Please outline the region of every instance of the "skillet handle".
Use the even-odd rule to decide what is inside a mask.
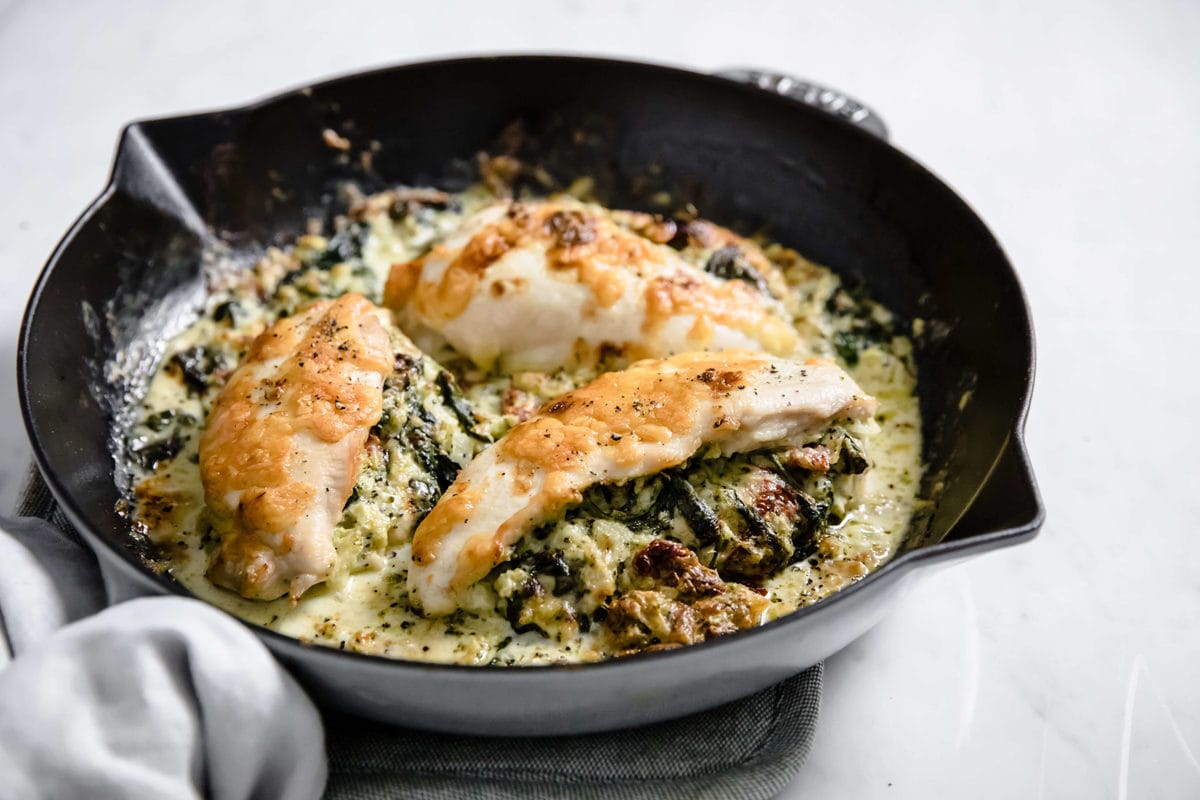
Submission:
[[[717,76],[752,85],[764,90],[782,95],[819,109],[850,122],[884,140],[888,140],[888,130],[881,117],[871,108],[838,90],[780,73],[750,68],[731,68],[716,71]]]
[[[1018,434],[1010,438],[994,469],[977,496],[960,519],[951,529],[948,539],[1008,538],[1017,535],[1031,539],[1042,526],[1045,516],[1045,509],[1024,442]]]

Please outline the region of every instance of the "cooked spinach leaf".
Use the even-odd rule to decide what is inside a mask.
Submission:
[[[735,245],[730,245],[717,250],[711,255],[705,266],[705,271],[725,280],[740,280],[752,285],[766,296],[772,295],[762,275],[751,264],[743,252]]]
[[[492,443],[491,437],[480,433],[475,430],[478,421],[474,414],[473,410],[466,401],[453,378],[448,371],[443,370],[438,373],[436,380],[443,401],[454,413],[466,434],[480,442]]]

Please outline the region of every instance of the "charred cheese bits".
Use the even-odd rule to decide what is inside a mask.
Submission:
[[[602,208],[564,199],[532,202],[504,201],[487,206],[463,222],[462,227],[419,258],[392,266],[385,290],[385,303],[397,313],[400,325],[422,348],[436,350],[446,344],[481,367],[508,370],[543,370],[590,363],[613,354],[625,362],[686,352],[745,348],[788,357],[796,352],[798,336],[779,303],[760,281],[724,280],[687,263],[677,252],[619,223]],[[642,219],[627,214],[616,218],[631,225]],[[727,232],[722,244],[741,240]]]
[[[869,419],[877,405],[846,373],[830,361],[791,361],[744,351],[725,351],[713,354],[684,354],[667,359],[642,361],[623,371],[606,373],[589,384],[553,401],[470,462],[414,534],[409,589],[426,613],[445,614],[457,608],[456,596],[511,556],[512,545],[534,527],[582,500],[583,491],[596,484],[621,483],[680,465],[708,445],[713,457],[804,444],[833,421]]]
[[[249,598],[272,599],[288,592],[293,600],[327,577],[337,561],[331,536],[355,484],[369,429],[379,421],[383,406],[383,385],[393,366],[386,314],[361,296],[350,294],[333,301],[319,301],[271,326],[254,341],[243,363],[235,370],[217,396],[198,449],[205,499],[221,541],[209,572],[212,580]]]

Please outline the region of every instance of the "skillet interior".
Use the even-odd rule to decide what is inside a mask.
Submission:
[[[200,284],[199,260],[217,241],[237,247],[281,241],[299,232],[308,216],[328,214],[338,183],[351,178],[367,191],[398,183],[419,184],[445,180],[459,161],[486,147],[515,118],[537,131],[559,112],[609,131],[575,155],[582,173],[601,163],[614,168],[613,203],[644,207],[646,198],[624,178],[644,174],[648,164],[659,163],[672,184],[696,195],[706,216],[768,229],[772,237],[866,284],[871,294],[901,314],[930,321],[917,347],[928,462],[940,499],[905,549],[954,555],[1029,537],[1040,523],[1041,507],[1018,439],[1032,379],[1032,331],[1020,288],[998,244],[971,211],[931,174],[877,138],[814,109],[728,81],[660,67],[592,59],[518,57],[429,63],[367,73],[284,95],[244,109],[134,124],[124,131],[110,187],[67,235],[44,272],[27,311],[19,357],[23,409],[40,465],[72,517],[132,565],[140,558],[116,509],[109,421],[129,403],[158,343],[179,327]],[[321,132],[333,128],[355,143],[349,157],[325,145]],[[381,143],[367,170],[357,155],[372,139]],[[989,492],[962,518],[999,461]],[[168,580],[155,579],[170,591],[184,591]]]

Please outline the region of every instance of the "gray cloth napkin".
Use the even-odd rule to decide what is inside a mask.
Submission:
[[[324,796],[333,800],[344,798],[485,798],[563,798],[567,800],[594,798],[768,798],[778,793],[801,768],[811,745],[820,706],[822,667],[818,665],[796,677],[743,700],[677,720],[611,733],[541,739],[513,739],[442,735],[396,728],[326,711],[324,717],[328,778]],[[78,565],[90,556],[80,556],[79,539],[35,472],[22,497],[17,514],[51,521],[62,535],[42,531],[56,540],[43,548],[52,557],[72,565],[72,578],[84,593],[96,591],[97,577]],[[272,763],[282,754],[268,750],[292,747],[294,762],[302,760],[296,749],[309,740],[301,735],[299,743],[283,740],[260,742],[253,755]],[[190,600],[139,600],[141,615],[153,603],[169,603],[199,609],[210,626],[223,621],[205,605]],[[297,781],[273,795],[264,784],[246,783],[246,797],[302,796]],[[0,570],[0,619],[17,618],[4,603],[13,602]],[[242,646],[251,657],[266,651],[248,633]],[[80,615],[78,609],[64,608],[55,618],[63,625]],[[4,662],[0,656],[0,700],[3,704]],[[225,619],[229,627],[245,634],[245,629]],[[10,640],[14,637],[13,625],[4,624]],[[279,669],[285,689],[292,683]],[[250,773],[254,780],[263,781],[263,773]]]
[[[108,607],[95,557],[70,532],[47,521],[57,516],[41,488],[29,496],[22,510],[41,510],[44,516],[0,519],[0,739],[0,798],[213,798],[219,800],[280,797],[317,800],[327,782],[323,724],[317,708],[250,630],[205,603],[177,597],[139,598]]]

